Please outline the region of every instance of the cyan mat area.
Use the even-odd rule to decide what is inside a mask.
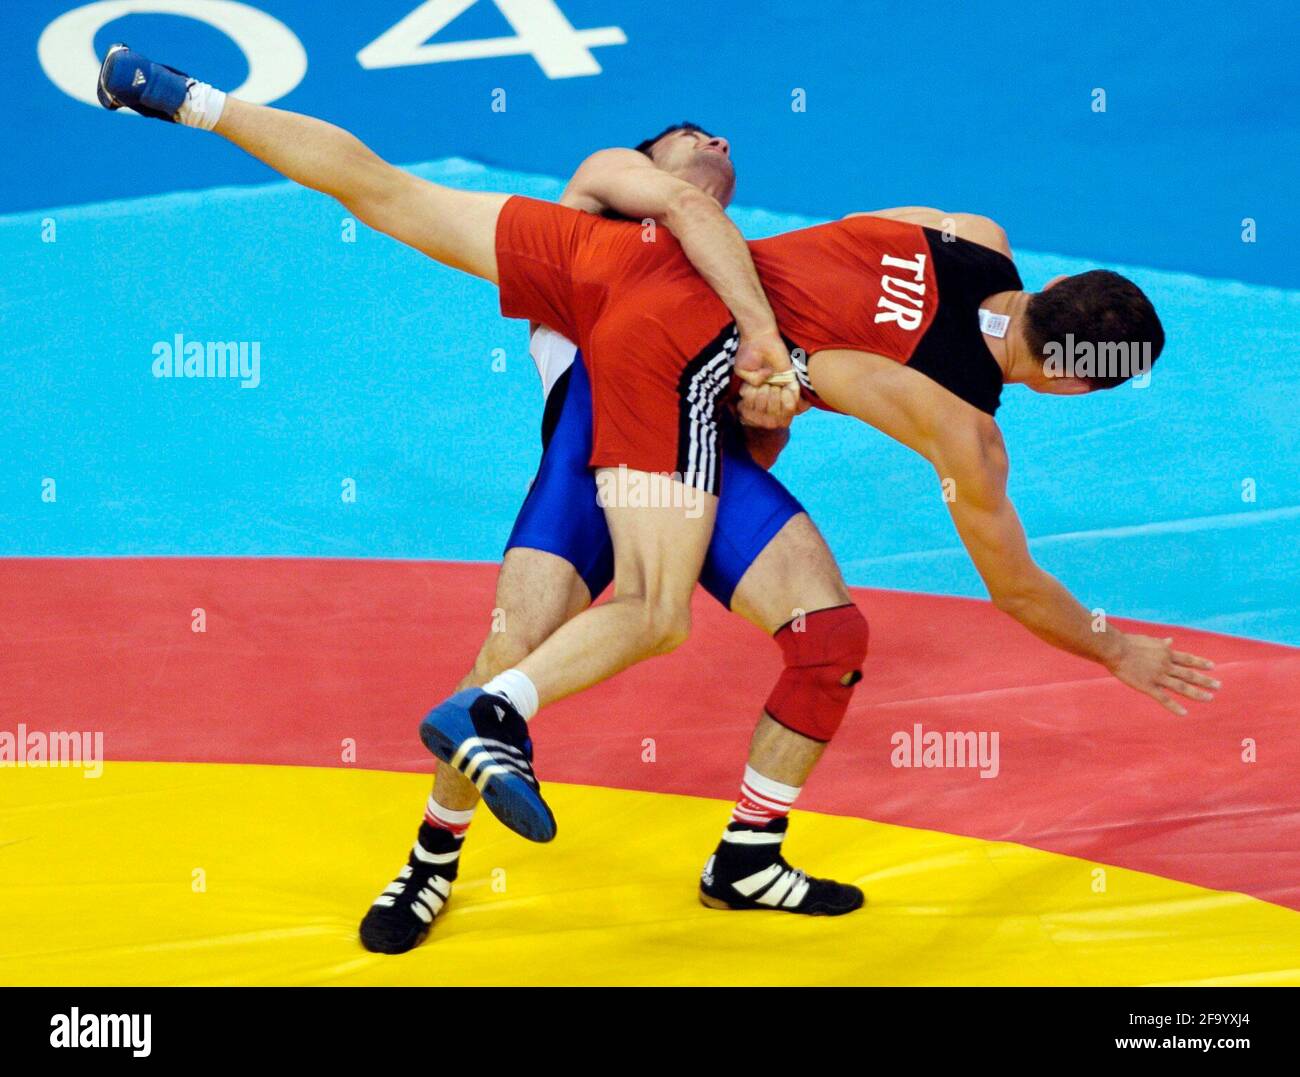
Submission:
[[[159,555],[320,556],[496,560],[536,463],[541,400],[522,325],[500,319],[493,287],[454,273],[362,227],[344,243],[341,208],[321,196],[278,182],[0,217],[0,253],[8,270],[0,314],[0,371],[7,402],[0,432],[0,555]],[[1085,398],[1043,398],[1009,387],[1001,414],[1012,458],[1012,491],[1039,560],[1088,604],[1111,612],[1300,645],[1300,448],[1294,379],[1300,346],[1300,292],[1119,265],[1149,291],[1165,322],[1169,343],[1147,389],[1127,387]],[[853,585],[982,596],[978,579],[961,551],[927,464],[852,420],[813,412],[801,419],[778,472],[818,520]],[[179,334],[187,340],[258,343],[261,384],[153,377],[154,346]],[[557,181],[451,159],[415,167],[422,175],[472,187],[556,197]],[[1028,287],[1093,263],[1018,249],[1018,260]],[[809,219],[741,208],[734,217],[754,237],[809,223]],[[42,221],[53,217],[56,242],[42,242]],[[344,479],[356,481],[356,500],[343,500]],[[56,501],[42,499],[45,479],[54,479]]]

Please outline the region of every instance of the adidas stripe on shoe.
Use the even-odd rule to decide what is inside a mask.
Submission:
[[[707,862],[701,876],[700,901],[709,908],[731,910],[753,910],[764,909],[812,915],[843,915],[859,908],[865,903],[865,894],[857,887],[810,876],[789,864],[780,853],[789,821],[782,816],[759,828],[734,822],[729,824],[717,849]]]
[[[505,698],[475,688],[460,691],[430,712],[420,726],[420,737],[427,748],[475,784],[492,813],[512,830],[530,840],[544,842],[554,839],[556,831],[555,819],[540,792],[540,785],[532,768],[532,744],[525,721]]]
[[[425,823],[421,826],[419,835],[406,864],[393,882],[389,884],[374,902],[360,925],[360,938],[363,946],[371,952],[397,954],[411,950],[427,936],[434,920],[442,911],[450,897],[451,885],[458,873],[458,861],[464,838]]]

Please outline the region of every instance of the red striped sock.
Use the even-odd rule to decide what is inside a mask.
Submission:
[[[731,821],[749,826],[762,827],[773,820],[787,816],[800,792],[800,788],[779,783],[760,774],[751,767],[747,765],[741,787],[741,795],[733,811]]]
[[[428,800],[424,817],[424,821],[432,826],[449,831],[456,837],[463,837],[469,826],[476,809],[472,808],[462,811],[454,811],[446,808],[437,802],[431,794]]]

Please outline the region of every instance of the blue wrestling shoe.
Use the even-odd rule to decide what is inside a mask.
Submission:
[[[151,61],[120,43],[111,46],[101,66],[97,92],[99,101],[106,109],[115,110],[126,107],[142,115],[173,122],[185,99],[190,85],[196,81],[180,71]]]
[[[420,725],[421,740],[431,753],[455,768],[476,785],[490,811],[511,830],[532,841],[547,842],[556,836],[555,818],[539,792],[539,784],[532,767],[532,745],[524,719],[504,697],[488,694],[478,687],[458,692],[430,712]]]

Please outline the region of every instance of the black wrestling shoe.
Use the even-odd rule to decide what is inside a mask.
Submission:
[[[865,894],[857,887],[809,876],[787,864],[780,851],[789,821],[784,817],[771,821],[761,828],[733,822],[729,824],[717,849],[706,864],[702,874],[699,895],[701,903],[710,908],[730,910],[771,910],[813,915],[840,916],[860,908],[865,902]]]
[[[398,954],[414,949],[427,935],[434,919],[442,910],[450,896],[451,884],[457,876],[460,851],[464,838],[454,836],[450,831],[424,823],[405,867],[373,904],[360,925],[360,940],[366,949],[375,953]]]

